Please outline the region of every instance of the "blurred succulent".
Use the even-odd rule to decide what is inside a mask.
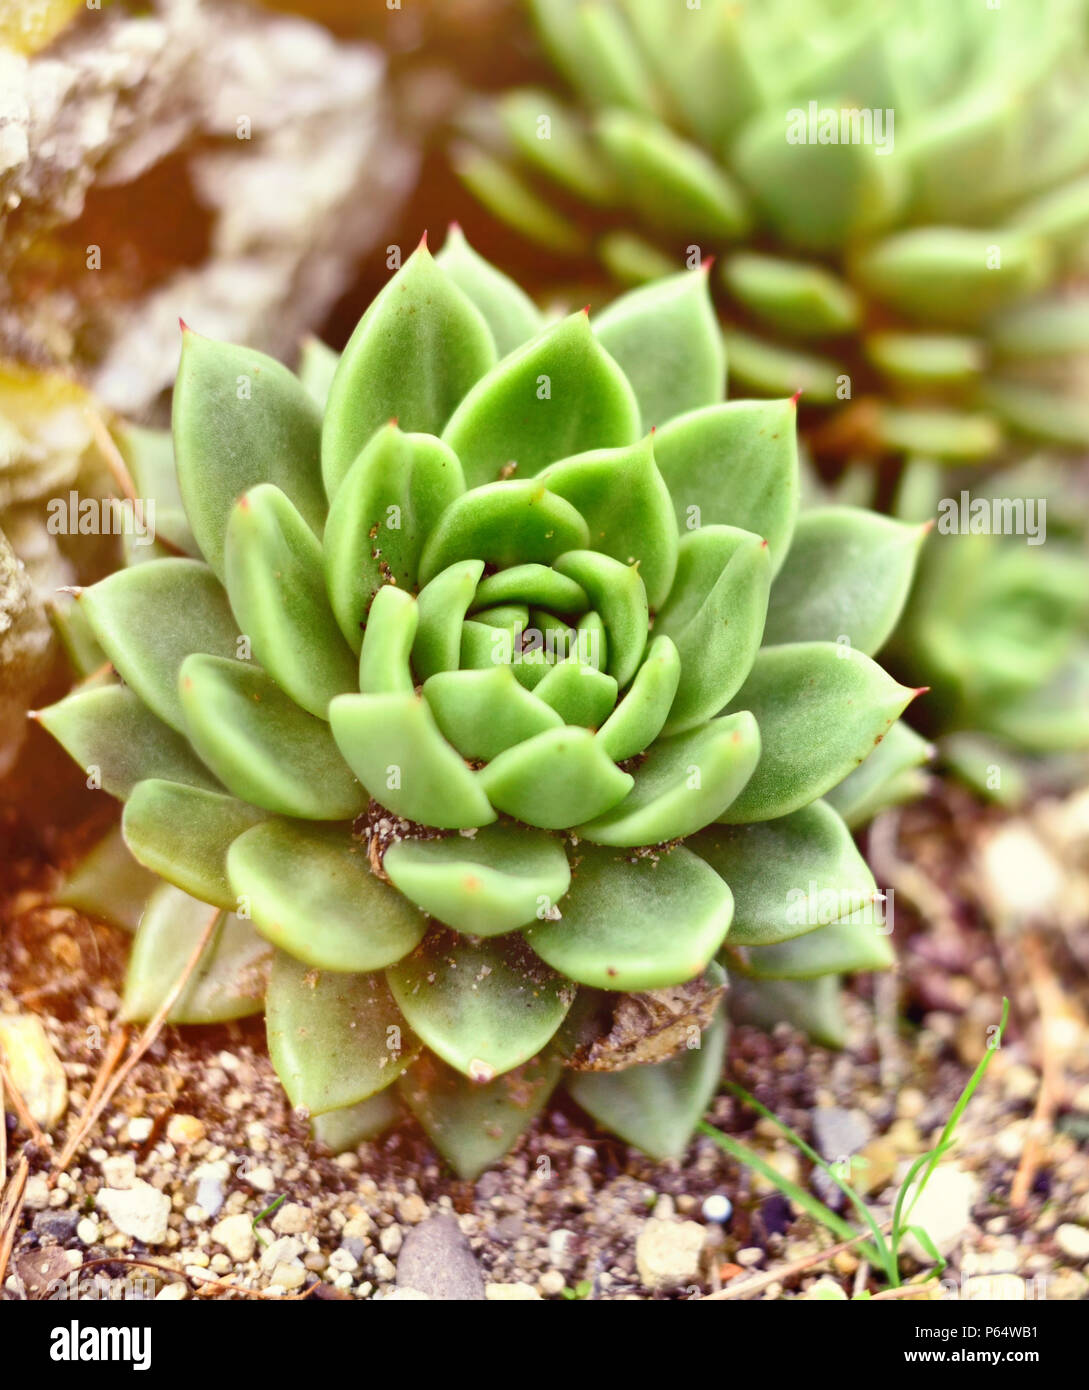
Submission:
[[[525,235],[583,266],[592,253],[621,281],[637,282],[681,261],[719,252],[716,280],[726,312],[731,376],[744,390],[773,397],[804,389],[806,406],[841,406],[827,431],[815,437],[821,453],[842,457],[919,453],[957,462],[991,457],[1006,428],[1061,444],[1088,445],[1089,313],[1084,296],[1064,291],[1063,279],[1085,270],[1089,245],[1089,11],[1084,0],[991,6],[972,0],[705,0],[695,5],[657,0],[527,0],[545,48],[576,94],[572,105],[547,90],[516,89],[470,109],[455,160],[462,179],[491,210]]]
[[[939,516],[897,637],[894,664],[926,670],[934,691],[925,713],[944,759],[972,786],[991,798],[1011,805],[1033,790],[1084,780],[1089,759],[1089,479],[1082,475],[1080,492],[1068,472],[1052,460],[1037,457],[985,480],[970,476],[954,477],[932,464],[915,461],[905,475],[898,500],[901,516]]]
[[[835,976],[891,963],[889,940],[872,922],[875,884],[830,796],[851,816],[901,791],[919,741],[895,722],[912,697],[870,658],[890,634],[909,587],[923,528],[842,507],[796,516],[798,487],[794,401],[723,402],[726,360],[704,273],[683,273],[620,298],[592,324],[585,311],[551,324],[455,231],[436,260],[421,245],[368,309],[340,359],[312,345],[299,379],[269,357],[186,332],[173,405],[178,507],[163,493],[161,536],[186,554],[149,559],[81,592],[80,606],[121,681],[94,681],[38,716],[98,785],[125,801],[122,835],[136,861],[162,878],[140,914],[123,1004],[129,1020],[154,1013],[213,914],[215,942],[169,1017],[200,1023],[265,1010],[271,1057],[293,1103],[315,1116],[318,1135],[341,1146],[390,1122],[398,1094],[458,1170],[475,1174],[513,1143],[568,1068],[568,1090],[595,1118],[653,1154],[679,1153],[718,1079],[724,1041],[722,965],[746,982],[747,1009],[774,1008],[827,1037],[836,1035]],[[146,881],[112,840],[84,872],[76,896],[130,925]]]

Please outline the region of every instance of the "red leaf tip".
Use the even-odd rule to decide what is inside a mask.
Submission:
[[[417,250],[428,250],[428,231],[425,229],[422,234],[420,241],[418,244]]]
[[[803,393],[803,388],[799,388],[790,398],[790,403],[796,407],[799,400]]]
[[[180,315],[178,321],[180,330],[183,334],[192,331],[189,326],[183,318]]]

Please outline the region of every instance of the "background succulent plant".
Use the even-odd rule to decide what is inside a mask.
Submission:
[[[931,507],[964,485],[990,497],[996,489],[934,468],[1018,462],[1038,443],[1081,464],[1089,442],[1086,269],[1089,246],[1089,126],[1082,98],[1089,66],[1089,10],[1083,0],[993,8],[966,0],[866,3],[834,0],[706,1],[695,7],[645,0],[527,0],[544,47],[575,95],[571,101],[545,89],[517,89],[471,107],[454,158],[465,182],[492,211],[583,273],[595,258],[621,283],[715,252],[713,280],[725,319],[732,381],[758,396],[802,390],[807,445],[824,475],[848,468],[848,496],[870,503],[880,494],[873,463],[911,462],[913,504],[926,494]],[[1041,747],[1067,755],[1089,751],[1083,711],[1084,604],[1058,588],[1079,581],[1068,541],[1020,555],[1000,537],[931,538],[904,649],[910,668],[947,673],[927,731],[952,733],[941,749],[982,790],[993,791],[995,758],[1003,769],[1002,796],[1052,773]],[[1045,461],[1052,515],[1084,505],[1069,476]],[[1036,653],[1027,628],[1016,641],[1000,614],[1032,610],[1049,636]],[[1011,474],[1003,489],[1039,477],[1036,468]]]
[[[647,0],[527,0],[544,47],[576,95],[572,104],[548,90],[519,89],[482,102],[466,121],[472,137],[455,154],[462,177],[490,208],[528,237],[578,261],[593,251],[620,280],[641,280],[698,252],[722,254],[714,275],[727,311],[732,378],[757,395],[786,395],[803,388],[807,405],[851,405],[823,445],[838,452],[918,452],[958,461],[992,456],[1005,426],[1064,444],[1089,443],[1083,390],[1088,317],[1083,296],[1048,295],[1068,274],[1084,271],[1089,223],[1089,125],[1082,100],[1089,64],[1089,18],[1084,0],[1047,0],[1037,7],[989,7],[970,0],[752,0],[704,0],[698,7]],[[853,112],[860,135],[840,141],[839,111]],[[877,126],[858,125],[862,112],[876,113]],[[834,113],[836,130],[819,128],[825,113]]]
[[[745,981],[748,1010],[777,1008],[833,1036],[835,976],[890,963],[889,941],[870,921],[875,884],[832,801],[852,817],[902,792],[920,741],[896,721],[913,695],[871,660],[891,631],[908,590],[923,529],[853,508],[827,508],[799,516],[794,401],[724,402],[725,356],[704,273],[683,273],[625,295],[592,322],[585,311],[551,324],[455,231],[436,260],[422,244],[365,313],[341,358],[312,346],[299,379],[267,356],[186,333],[173,404],[178,497],[160,537],[182,553],[141,562],[82,592],[79,605],[122,682],[94,680],[39,717],[104,790],[125,800],[123,839],[143,870],[124,866],[116,840],[103,846],[79,889],[86,904],[110,882],[115,920],[132,922],[148,870],[162,877],[140,914],[123,1008],[130,1019],[150,1015],[215,913],[216,941],[170,1017],[198,1023],[266,1010],[270,1054],[293,1103],[309,1111],[327,1142],[348,1143],[390,1121],[399,1094],[458,1170],[475,1173],[511,1145],[560,1079],[594,1117],[655,1155],[679,1152],[716,1082],[724,1043],[722,965]],[[609,1047],[633,996],[656,1034]]]

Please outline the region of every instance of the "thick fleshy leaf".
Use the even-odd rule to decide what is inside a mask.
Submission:
[[[860,300],[849,284],[817,264],[784,260],[780,257],[740,252],[725,261],[722,278],[729,290],[750,312],[770,326],[784,333],[818,337],[838,335],[856,328],[860,315]]]
[[[790,813],[823,796],[867,756],[918,692],[899,685],[868,657],[835,644],[815,642],[765,648],[758,654],[749,677],[733,701],[735,708],[751,710],[760,728],[763,748],[760,763],[746,787],[720,819],[730,824],[767,820]]]
[[[460,228],[456,224],[449,229],[443,248],[435,257],[436,263],[480,311],[492,334],[500,359],[530,339],[543,328],[543,317],[530,298],[515,282],[495,268],[471,247]]]
[[[212,916],[218,923],[191,977],[167,1014],[168,1022],[179,1024],[208,1024],[228,1021],[261,1012],[271,953],[270,948],[249,923],[194,898],[170,884],[161,884],[149,897],[131,948],[120,1015],[124,1022],[146,1021],[155,1015],[184,970]]]
[[[177,689],[178,672],[185,656],[198,651],[229,658],[237,654],[238,629],[223,589],[208,566],[193,560],[168,558],[120,570],[80,593],[79,604],[109,660],[151,711],[175,729],[184,732],[184,718]]]
[[[392,585],[384,585],[378,591],[372,603],[366,626],[359,664],[359,689],[363,694],[412,693],[414,685],[410,659],[418,628],[419,606],[409,593]]]
[[[420,679],[424,680],[438,672],[458,669],[460,660],[463,622],[484,569],[484,559],[467,559],[450,565],[437,574],[421,590],[417,600],[418,624],[412,652],[412,664]]]
[[[115,826],[75,866],[53,898],[58,904],[71,907],[87,916],[130,932],[135,932],[148,896],[161,880],[135,860],[124,841],[119,826]]]
[[[738,975],[732,979],[727,1004],[733,1022],[757,1026],[770,1031],[783,1022],[806,1034],[816,1043],[833,1048],[843,1047],[847,1038],[846,1020],[843,1009],[839,976],[828,975],[802,981],[788,980],[762,981]]]
[[[113,684],[79,691],[37,713],[36,718],[99,787],[122,800],[130,794],[136,783],[150,776],[210,790],[220,789],[215,777],[194,754],[184,737],[155,717],[138,696],[124,686]]]
[[[766,397],[793,397],[803,393],[808,404],[831,405],[838,399],[837,393],[847,379],[845,366],[827,355],[800,351],[735,328],[726,327],[724,333],[734,392]]]
[[[524,562],[549,563],[565,551],[588,545],[589,535],[585,521],[570,503],[547,490],[544,484],[530,479],[488,484],[461,495],[445,510],[426,541],[420,561],[420,582],[426,584],[453,563],[477,558],[500,567]]]
[[[639,435],[639,409],[626,378],[592,333],[586,314],[578,313],[556,324],[510,355],[472,389],[455,412],[443,436],[459,457],[470,488],[495,481],[509,464],[516,465],[522,477],[532,476],[549,463],[586,451],[632,444]]]
[[[393,1126],[404,1114],[396,1088],[389,1087],[354,1105],[323,1113],[314,1117],[310,1128],[315,1141],[337,1154],[353,1150],[361,1143],[374,1139]]]
[[[258,930],[276,946],[312,968],[340,972],[368,972],[385,968],[416,947],[428,925],[423,915],[371,871],[365,846],[353,838],[349,825],[317,826],[270,820],[240,835],[230,846],[225,862],[235,903],[244,905]]]
[[[592,608],[601,618],[606,636],[606,670],[621,689],[626,687],[638,669],[645,651],[649,618],[647,593],[637,567],[592,550],[572,549],[556,559],[555,569],[576,581],[589,597]]]
[[[111,430],[121,451],[133,482],[136,497],[155,500],[155,534],[159,540],[169,542],[185,555],[198,558],[200,553],[184,510],[174,457],[174,446],[171,431],[138,427],[127,423],[112,425]]]
[[[260,352],[213,341],[186,330],[173,397],[173,434],[178,480],[188,519],[202,554],[220,580],[225,575],[223,550],[229,515],[236,500],[254,486],[265,481],[283,489],[314,533],[320,535],[327,509],[320,467],[321,412],[300,381],[280,363]]]
[[[826,252],[887,224],[897,214],[905,193],[905,180],[900,161],[883,156],[872,141],[869,144],[839,143],[834,145],[791,142],[789,115],[777,102],[746,125],[732,152],[732,163],[764,217],[783,240],[806,251]],[[788,114],[788,129],[784,130],[784,114]]]
[[[732,920],[733,902],[728,885],[701,859],[680,846],[664,854],[635,859],[611,849],[580,844],[569,893],[560,906],[561,919],[527,928],[526,935],[537,954],[567,977],[601,989],[637,992],[685,983],[703,971],[720,946]]]
[[[617,694],[617,681],[612,677],[574,659],[569,659],[555,664],[534,688],[533,697],[556,711],[566,725],[579,725],[596,731],[603,723],[615,706]]]
[[[386,972],[394,996],[410,1025],[430,1050],[471,1080],[486,1083],[524,1063],[546,1046],[562,1023],[574,997],[575,987],[540,962],[520,935],[504,939],[475,941],[443,930],[428,937],[417,950]]]
[[[569,889],[570,871],[561,842],[552,836],[523,827],[496,825],[479,829],[473,837],[451,836],[435,839],[402,839],[391,844],[383,857],[383,867],[393,883],[409,899],[440,922],[476,936],[500,935],[544,917]]]
[[[538,477],[549,489],[571,503],[588,523],[590,547],[626,565],[638,564],[650,607],[660,607],[670,590],[677,563],[677,533],[669,491],[656,465],[652,439],[648,436],[633,446],[578,455],[549,466]],[[552,604],[544,605],[562,612],[571,611]]]
[[[649,748],[664,726],[675,696],[681,673],[680,657],[675,645],[669,637],[659,634],[651,643],[641,666],[623,699],[599,730],[597,736],[604,749],[614,761],[621,762]]]
[[[874,879],[840,816],[823,801],[817,801],[795,812],[773,820],[735,826],[713,826],[688,839],[687,846],[701,856],[730,884],[736,906],[728,944],[732,947],[770,945],[800,936],[870,903],[877,892]]]
[[[473,385],[493,367],[497,356],[490,329],[478,309],[421,245],[381,292],[364,315],[343,352],[329,395],[321,438],[321,470],[327,494],[332,499],[359,454],[379,427],[395,418],[403,430],[440,436],[456,407]]]
[[[225,583],[236,620],[252,644],[253,654],[288,696],[309,713],[324,719],[331,698],[356,688],[357,671],[352,649],[345,643],[326,594],[321,545],[282,490],[265,483],[247,492],[232,509],[224,544]]]
[[[253,665],[195,654],[184,661],[178,682],[190,740],[204,762],[238,798],[272,812],[318,820],[350,819],[366,804],[366,796],[340,757],[327,723],[304,712],[285,695],[265,672]],[[149,767],[144,773],[177,780],[167,775]]]
[[[497,755],[477,776],[492,805],[527,824],[553,829],[569,827],[600,814],[622,799],[632,787],[632,777],[618,769],[588,729],[567,726],[546,731]]]
[[[627,797],[608,813],[578,828],[580,838],[612,846],[643,846],[683,838],[716,820],[742,789],[756,767],[760,754],[760,733],[752,716],[744,712],[715,719],[689,732],[655,742],[645,760],[634,771],[634,787]]]
[[[713,1024],[700,1036],[698,1048],[687,1049],[665,1062],[639,1065],[613,1072],[587,1072],[568,1075],[567,1091],[600,1125],[660,1161],[682,1157],[693,1130],[710,1103],[721,1078],[727,1035],[725,1011],[721,1009]]]
[[[827,801],[852,829],[865,824],[883,809],[922,794],[928,784],[928,775],[921,767],[934,756],[934,748],[901,720],[893,724],[882,741],[859,766],[827,794]]]
[[[414,694],[340,696],[329,707],[333,735],[342,755],[371,796],[399,816],[436,828],[455,829],[483,826],[496,819],[480,779],[443,737],[426,702]]]
[[[767,543],[757,535],[731,527],[714,525],[687,534],[681,539],[677,575],[670,598],[657,619],[654,630],[673,639],[681,659],[681,677],[666,728],[670,734],[696,727],[723,709],[747,676],[761,643],[771,579],[771,566]]]
[[[529,692],[516,680],[509,665],[495,665],[485,669],[439,672],[424,683],[423,694],[442,733],[464,758],[489,760],[505,750],[548,729],[561,727],[564,722],[560,715]]]
[[[528,1062],[523,1068],[505,1074],[486,1084],[475,1083],[426,1052],[397,1085],[401,1096],[436,1147],[461,1177],[471,1180],[508,1152],[546,1103],[561,1074],[563,1062],[553,1050]]]
[[[284,952],[275,952],[266,999],[266,1024],[271,1061],[293,1105],[316,1115],[354,1105],[393,1084],[419,1052],[419,1044],[408,1029],[382,974],[319,973]]]
[[[358,653],[363,625],[373,596],[383,584],[395,584],[409,592],[417,586],[420,553],[425,540],[442,512],[465,488],[458,458],[436,438],[422,434],[405,434],[394,424],[380,429],[351,466],[330,507],[323,543],[323,559],[328,596],[344,637]]]
[[[617,193],[606,162],[597,149],[579,113],[561,103],[554,93],[541,89],[517,89],[502,94],[495,103],[495,109],[507,137],[519,155],[548,179],[561,185],[583,200],[599,206],[607,206]],[[548,119],[548,137],[542,138],[542,116]]]
[[[846,641],[857,650],[871,656],[882,647],[895,627],[910,589],[920,547],[929,527],[912,526],[859,508],[832,507],[813,510],[799,518],[787,560],[772,586],[764,635],[765,645],[807,641]]]
[[[301,382],[319,407],[324,409],[339,360],[340,354],[312,335],[307,335],[302,341],[300,348],[297,374]]]
[[[237,898],[227,878],[226,865],[227,849],[236,837],[265,818],[265,813],[236,798],[174,783],[149,779],[137,784],[125,806],[122,822],[125,843],[141,864],[196,898],[229,910],[238,910]]]
[[[631,291],[611,303],[593,323],[593,331],[627,376],[639,403],[643,431],[658,427],[680,414],[723,401],[726,384],[726,352],[710,295],[707,271],[709,262],[702,271],[687,271]]]
[[[730,525],[755,533],[768,541],[774,573],[786,559],[797,512],[799,487],[795,404],[789,400],[739,401],[700,410],[674,420],[657,432],[654,441],[655,460],[672,496],[678,529],[684,534],[707,525]]]
[[[508,604],[513,602],[531,604],[558,613],[572,616],[585,612],[590,605],[585,592],[572,580],[560,574],[550,566],[538,564],[523,564],[511,566],[488,576],[479,583],[473,605],[473,612],[489,606]],[[563,495],[561,489],[556,495]]]
[[[922,227],[903,232],[867,247],[858,257],[854,269],[863,286],[879,299],[911,317],[956,325],[974,325],[994,310],[1042,286],[1048,270],[1048,251],[1043,241],[1015,230],[982,231],[971,228]]]
[[[651,225],[692,238],[731,239],[745,233],[748,218],[741,193],[718,164],[698,147],[674,135],[665,125],[640,115],[616,110],[606,113],[598,123],[598,137],[620,178],[629,201]]]
[[[478,201],[503,223],[507,224],[534,243],[566,255],[586,254],[589,248],[587,236],[572,219],[557,212],[553,202],[537,193],[503,161],[474,146],[461,141],[451,150],[451,163],[456,174]]]
[[[804,980],[823,976],[891,969],[896,961],[890,940],[891,925],[880,922],[881,911],[876,909],[864,915],[871,920],[830,923],[806,934],[774,945],[741,950],[745,972],[753,978]]]

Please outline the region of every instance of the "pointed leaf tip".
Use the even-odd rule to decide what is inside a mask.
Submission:
[[[796,407],[801,396],[802,396],[804,388],[799,388],[790,398],[790,403]]]

